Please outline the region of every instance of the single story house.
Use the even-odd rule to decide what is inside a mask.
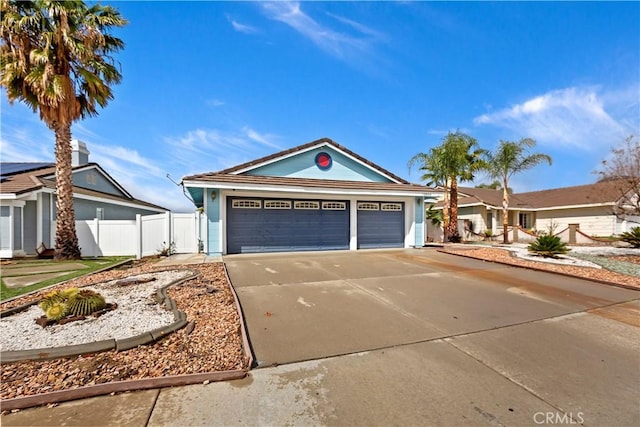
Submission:
[[[412,184],[331,140],[324,138],[220,171],[183,177],[182,183],[189,192],[198,208],[203,208],[207,220],[205,250],[209,254],[224,254],[262,252],[319,250],[356,250],[362,248],[403,248],[423,245],[424,197],[428,190],[424,186]]]
[[[591,184],[530,192],[516,193],[510,196],[508,224],[528,230],[561,232],[573,225],[583,233],[595,237],[603,237],[617,235],[638,225],[639,218],[631,218],[624,220],[615,216],[612,210],[621,198],[624,181],[618,180],[608,180]],[[472,232],[481,233],[489,229],[493,235],[502,233],[502,190],[478,188],[459,187],[458,205],[459,209],[459,221],[470,221]],[[442,201],[435,207],[442,209]]]
[[[50,248],[55,246],[55,230],[56,208],[55,164],[50,162],[32,163],[17,163],[1,162],[0,167],[0,257],[5,258],[36,254],[36,248],[42,244]],[[73,188],[75,216],[76,220],[90,220],[96,218],[102,220],[130,220],[136,218],[136,214],[147,215],[167,212],[165,208],[136,199],[97,164],[89,162],[89,152],[84,142],[72,141]]]

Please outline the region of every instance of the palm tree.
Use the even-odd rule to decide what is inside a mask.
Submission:
[[[503,195],[503,242],[508,244],[508,234],[509,180],[514,174],[519,173],[532,168],[543,162],[548,162],[550,166],[553,160],[549,155],[538,153],[528,154],[528,150],[534,147],[536,144],[535,140],[528,138],[524,138],[517,142],[505,141],[501,140],[498,147],[495,151],[486,155],[487,170],[491,178],[499,179],[502,183]]]
[[[410,169],[415,163],[421,163],[420,169],[427,172],[421,177],[430,185],[435,184],[442,185],[445,190],[445,209],[443,213],[444,233],[444,240],[455,242],[460,241],[457,222],[458,216],[458,194],[457,189],[459,181],[468,181],[473,180],[475,172],[485,167],[482,157],[487,152],[479,147],[476,139],[457,130],[455,133],[450,132],[444,137],[441,145],[432,149],[428,153],[417,153],[409,162]]]
[[[97,4],[89,6],[79,0],[67,1],[37,0],[24,1],[12,0],[0,0],[0,10],[2,17],[0,56],[0,85],[5,87],[9,102],[22,101],[34,111],[38,111],[41,119],[55,133],[55,141],[57,213],[55,252],[55,259],[80,259],[80,252],[75,227],[75,217],[73,199],[71,156],[71,126],[73,122],[86,117],[97,115],[97,105],[104,108],[113,95],[109,85],[120,82],[121,75],[111,55],[124,47],[124,42],[109,33],[110,27],[123,27],[127,22],[114,8]]]
[[[446,242],[446,232],[449,222],[449,195],[447,183],[447,178],[442,161],[442,155],[440,154],[439,147],[429,149],[429,153],[418,153],[409,160],[408,164],[409,170],[416,164],[420,164],[419,170],[424,171],[420,178],[428,186],[441,187],[445,189],[442,213],[439,224],[433,224],[438,226],[442,225],[445,234],[444,238]],[[429,209],[431,211],[432,205]]]

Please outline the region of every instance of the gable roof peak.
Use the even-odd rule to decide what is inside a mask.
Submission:
[[[260,158],[248,162],[215,172],[215,174],[232,174],[237,175],[275,161],[279,159],[288,157],[300,152],[308,151],[319,146],[328,145],[352,158],[394,181],[398,183],[409,184],[409,182],[385,169],[366,159],[336,142],[330,138],[326,137],[322,138]],[[204,176],[209,174],[200,174]]]

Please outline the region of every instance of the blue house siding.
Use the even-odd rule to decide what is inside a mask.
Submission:
[[[98,169],[89,169],[73,172],[73,183],[75,186],[118,196],[127,196],[106,178]]]
[[[424,242],[424,230],[425,210],[423,202],[423,198],[416,198],[415,209],[415,246],[423,246]]]
[[[319,147],[278,161],[246,172],[247,175],[268,176],[276,176],[292,178],[321,179],[374,182],[392,182],[391,180],[383,176],[380,172],[373,170],[362,164],[329,147]],[[332,163],[331,167],[325,170],[320,169],[315,163],[316,156],[322,152],[328,153],[332,159]]]
[[[221,198],[220,191],[216,189],[206,189],[204,193],[204,202],[206,205],[208,242],[207,251],[209,255],[221,255],[222,253],[221,218],[221,204],[220,200]],[[216,193],[215,199],[213,201],[211,194]]]
[[[37,202],[35,201],[26,201],[23,214],[24,224],[24,249],[27,254],[35,254],[35,248],[41,243],[37,241]]]
[[[0,206],[0,250],[6,250],[11,248],[11,243],[10,238],[11,234],[10,230],[11,224],[10,218],[11,212],[11,208],[8,206]]]
[[[43,192],[42,196],[42,239],[45,246],[49,247],[53,246],[51,239],[51,225],[52,217],[51,213],[53,212],[52,207],[52,195]]]
[[[154,210],[148,210],[125,206],[89,200],[75,198],[74,201],[75,216],[76,220],[91,220],[97,217],[97,208],[103,208],[103,220],[128,220],[135,219],[137,214],[144,215],[151,215],[159,213]]]

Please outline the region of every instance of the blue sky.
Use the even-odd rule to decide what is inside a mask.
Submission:
[[[326,136],[412,182],[420,182],[418,170],[408,171],[407,162],[415,154],[438,145],[447,131],[458,129],[477,138],[483,148],[494,149],[500,140],[537,139],[537,150],[551,155],[554,163],[514,177],[511,187],[520,192],[595,182],[594,171],[614,146],[620,145],[628,134],[640,135],[640,2],[584,2],[491,2],[112,2],[131,23],[116,33],[127,45],[119,55],[124,81],[114,88],[115,98],[97,117],[74,124],[73,137],[87,142],[91,160],[99,163],[135,196],[180,211],[194,210],[181,191],[166,178],[167,173],[178,182],[184,175],[215,171]],[[21,103],[10,106],[2,92],[1,161],[32,161],[53,160],[54,135]],[[479,175],[474,183],[489,182]]]

